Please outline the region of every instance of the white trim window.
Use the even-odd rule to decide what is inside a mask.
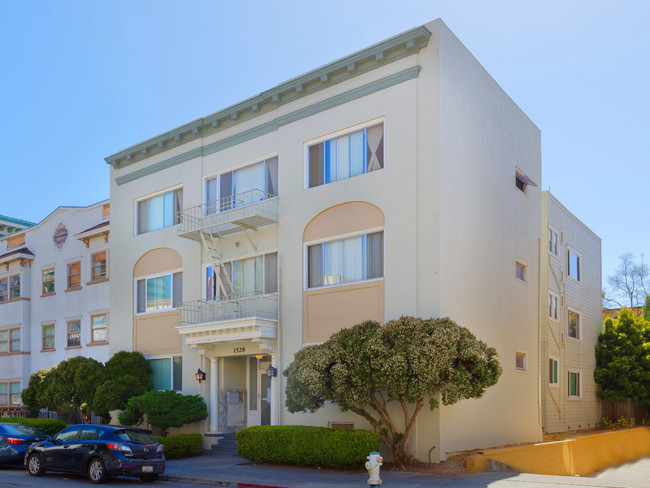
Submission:
[[[552,293],[549,293],[548,300],[548,317],[554,320],[558,320],[558,296]]]
[[[516,261],[515,271],[515,275],[516,279],[525,283],[527,283],[527,266],[523,263],[519,261]]]
[[[170,357],[161,357],[147,358],[152,370],[151,378],[154,390],[167,390],[182,391],[182,356],[172,356]]]
[[[568,371],[568,398],[581,398],[581,373],[577,371]]]
[[[527,355],[526,353],[517,351],[515,355],[515,369],[518,371],[524,371],[524,372],[528,370],[528,360]]]
[[[548,372],[549,376],[549,386],[559,386],[559,360],[554,357],[549,357],[549,368]]]
[[[580,282],[580,256],[574,252],[570,248],[567,252],[567,275]]]
[[[310,188],[378,170],[384,168],[384,122],[308,146],[307,163],[307,181]]]
[[[549,228],[548,231],[548,245],[549,253],[556,256],[558,255],[558,233],[551,228]]]
[[[383,277],[384,272],[383,231],[333,240],[308,246],[307,251],[307,288],[338,285],[369,280]]]
[[[218,212],[230,210],[278,196],[278,156],[249,165],[209,178],[205,179],[205,189],[206,215],[211,215]]]
[[[146,198],[137,202],[136,209],[137,234],[142,234],[175,225],[179,223],[182,207],[182,188],[180,188]]]
[[[225,300],[236,297],[242,297],[276,293],[278,289],[278,252],[266,254],[224,263],[218,277],[211,264],[207,266],[205,276],[206,300],[212,300],[216,299]],[[223,289],[219,284],[219,279],[223,285]]]
[[[567,333],[570,338],[580,339],[581,335],[581,331],[580,314],[574,310],[568,309],[568,318],[567,322],[568,328]]]
[[[156,312],[180,307],[182,304],[182,272],[177,272],[149,277],[137,280],[136,289],[136,293],[137,313]]]

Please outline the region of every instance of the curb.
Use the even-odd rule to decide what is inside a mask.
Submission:
[[[167,480],[197,483],[228,487],[249,488],[295,488],[282,485],[274,485],[250,483],[244,483],[228,481],[209,480],[198,478],[193,478],[181,476],[168,475],[164,475]]]

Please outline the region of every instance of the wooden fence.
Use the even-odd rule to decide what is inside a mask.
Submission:
[[[626,402],[618,402],[604,401],[601,401],[601,416],[610,420],[613,421],[623,416],[629,419],[635,419],[636,425],[644,425],[650,421],[647,410],[642,406],[635,406],[630,399]]]

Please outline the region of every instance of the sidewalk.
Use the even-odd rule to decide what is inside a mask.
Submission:
[[[242,457],[231,455],[202,455],[197,457],[168,461],[165,473],[170,480],[188,481],[205,484],[226,485],[249,485],[264,487],[295,488],[366,488],[368,476],[365,470],[355,472],[254,464]],[[569,488],[573,487],[618,488],[648,488],[650,484],[650,456],[635,462],[604,470],[589,477],[571,477],[495,472],[484,472],[455,477],[436,476],[418,473],[381,471],[382,488],[423,488],[427,487],[482,488],[532,488],[549,487]]]

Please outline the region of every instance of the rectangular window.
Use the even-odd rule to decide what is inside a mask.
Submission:
[[[383,123],[375,125],[313,145],[308,148],[308,182],[309,188],[341,180],[384,168],[384,138]]]
[[[7,247],[8,249],[14,247],[25,244],[25,235],[24,233],[16,236],[7,237],[6,241],[7,243]]]
[[[383,231],[346,238],[313,245],[308,247],[308,288],[343,284],[383,277]]]
[[[9,352],[17,352],[21,350],[21,331],[19,327],[14,329],[10,329],[9,334],[10,341],[9,346]]]
[[[568,372],[568,397],[580,397],[580,373],[576,372]]]
[[[568,275],[580,282],[580,257],[572,251],[568,249],[568,256],[567,260],[568,270]]]
[[[106,342],[107,338],[107,314],[97,315],[91,316],[91,343]]]
[[[152,197],[137,202],[137,233],[140,234],[157,230],[180,223],[180,213],[182,209],[182,189],[177,189]]]
[[[572,310],[568,310],[568,336],[572,338],[579,339],[580,337],[580,315]]]
[[[81,320],[72,320],[67,322],[67,347],[77,347],[81,346]]]
[[[55,324],[47,324],[42,326],[42,350],[53,350],[55,347]]]
[[[110,216],[110,203],[106,204],[104,204],[102,210],[102,215],[103,217],[107,217]]]
[[[10,389],[10,404],[13,405],[20,405],[21,403],[21,390],[19,381],[14,383],[10,383],[9,385]]]
[[[214,271],[212,266],[207,266],[206,277],[206,299],[216,299],[217,295],[222,300],[231,298],[231,296],[240,297],[264,294],[277,293],[278,287],[277,252],[222,264],[223,270],[220,277],[223,289],[219,286],[219,280]],[[233,284],[231,289],[228,282]]]
[[[44,295],[51,294],[55,292],[55,272],[54,268],[50,268],[52,269],[43,270],[42,275],[42,294]]]
[[[139,280],[137,282],[137,312],[142,313],[180,307],[182,304],[182,272]]]
[[[516,352],[516,370],[521,371],[527,371],[527,357],[526,353],[520,352]]]
[[[548,311],[549,317],[555,320],[557,320],[558,316],[558,297],[553,294],[549,293],[548,306]]]
[[[81,286],[81,261],[76,262],[67,264],[67,289],[72,289],[77,288]]]
[[[548,233],[549,242],[548,240],[549,252],[552,254],[557,255],[558,251],[557,247],[558,241],[558,235],[556,232],[549,228]]]
[[[7,330],[0,330],[0,353],[8,353],[9,351],[9,331]]]
[[[8,393],[9,387],[7,383],[0,383],[0,405],[8,405],[9,403],[9,398]]]
[[[0,302],[8,301],[9,297],[8,286],[9,279],[7,278],[3,278],[1,279],[0,280]]]
[[[154,390],[169,390],[182,391],[182,356],[176,356],[169,358],[163,358],[147,359],[152,368],[151,378]]]
[[[549,384],[552,385],[556,385],[559,383],[558,376],[558,370],[559,364],[558,360],[553,358],[549,358]]]
[[[532,187],[536,187],[537,185],[521,171],[517,169],[515,173],[515,185],[519,190],[525,194],[528,194],[528,188],[532,186]]]
[[[91,281],[103,279],[107,278],[107,251],[102,251],[97,253],[92,254],[91,259]]]
[[[516,273],[515,275],[517,279],[523,282],[527,282],[526,270],[526,266],[523,263],[516,261]]]

